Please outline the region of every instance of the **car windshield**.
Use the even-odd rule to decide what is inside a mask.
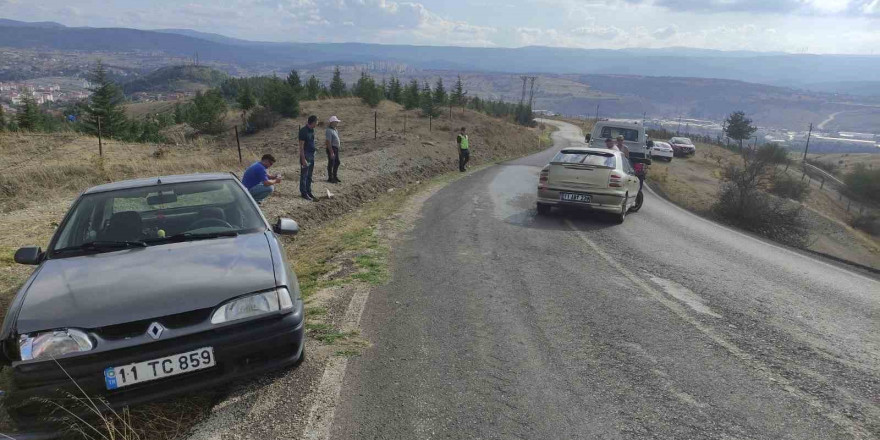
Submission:
[[[673,143],[678,144],[692,145],[692,141],[688,138],[674,138],[670,141]]]
[[[608,153],[573,151],[563,150],[556,155],[552,161],[553,163],[589,165],[598,167],[615,168],[616,166],[616,159],[615,155]]]
[[[71,251],[91,252],[116,249],[132,246],[158,245],[179,240],[226,236],[265,230],[265,224],[253,204],[238,184],[231,180],[219,180],[170,184],[124,189],[88,194],[81,197],[57,234],[51,250],[54,256],[76,253]]]
[[[609,138],[615,139],[619,136],[623,136],[625,141],[637,142],[639,139],[639,131],[635,129],[624,128],[620,127],[606,126],[602,128],[601,134],[601,138]]]

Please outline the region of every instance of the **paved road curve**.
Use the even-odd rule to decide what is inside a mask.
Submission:
[[[349,363],[331,435],[335,439],[416,439],[431,438],[532,439],[617,438],[806,439],[878,438],[880,434],[880,282],[697,218],[650,194],[644,208],[619,226],[597,214],[556,213],[546,218],[535,214],[535,190],[538,171],[553,156],[554,150],[478,172],[443,189],[427,202],[415,230],[394,249],[392,282],[372,293],[363,316],[364,334],[374,345]],[[556,148],[582,144],[579,129],[565,123],[555,135]]]

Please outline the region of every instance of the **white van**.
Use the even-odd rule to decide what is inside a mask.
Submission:
[[[647,138],[646,131],[643,125],[631,122],[613,121],[601,120],[596,122],[592,131],[586,138],[589,147],[594,148],[605,148],[605,139],[610,138],[616,142],[617,136],[623,136],[624,142],[630,153],[630,158],[650,158],[650,152],[647,146]]]

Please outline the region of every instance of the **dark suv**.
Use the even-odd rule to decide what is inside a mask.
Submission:
[[[17,263],[39,265],[11,303],[0,334],[0,349],[4,363],[11,365],[13,385],[6,404],[15,419],[26,425],[45,423],[42,401],[64,402],[71,396],[104,397],[112,408],[135,404],[220,384],[245,375],[263,374],[273,369],[298,363],[304,356],[304,311],[297,279],[287,261],[278,234],[297,234],[299,226],[290,219],[280,219],[271,227],[242,184],[231,174],[195,174],[124,181],[90,188],[77,199],[58,228],[45,252],[36,246],[19,249],[14,256]]]

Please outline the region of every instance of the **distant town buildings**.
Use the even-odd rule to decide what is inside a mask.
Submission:
[[[11,107],[7,105],[4,109],[8,108],[12,111],[16,107],[21,105],[28,96],[32,97],[36,103],[40,105],[52,103],[58,103],[73,102],[86,99],[90,96],[90,92],[83,87],[65,87],[59,84],[51,83],[36,83],[28,81],[21,82],[0,82],[0,102],[11,104]],[[83,81],[82,86],[88,85],[88,81]]]

